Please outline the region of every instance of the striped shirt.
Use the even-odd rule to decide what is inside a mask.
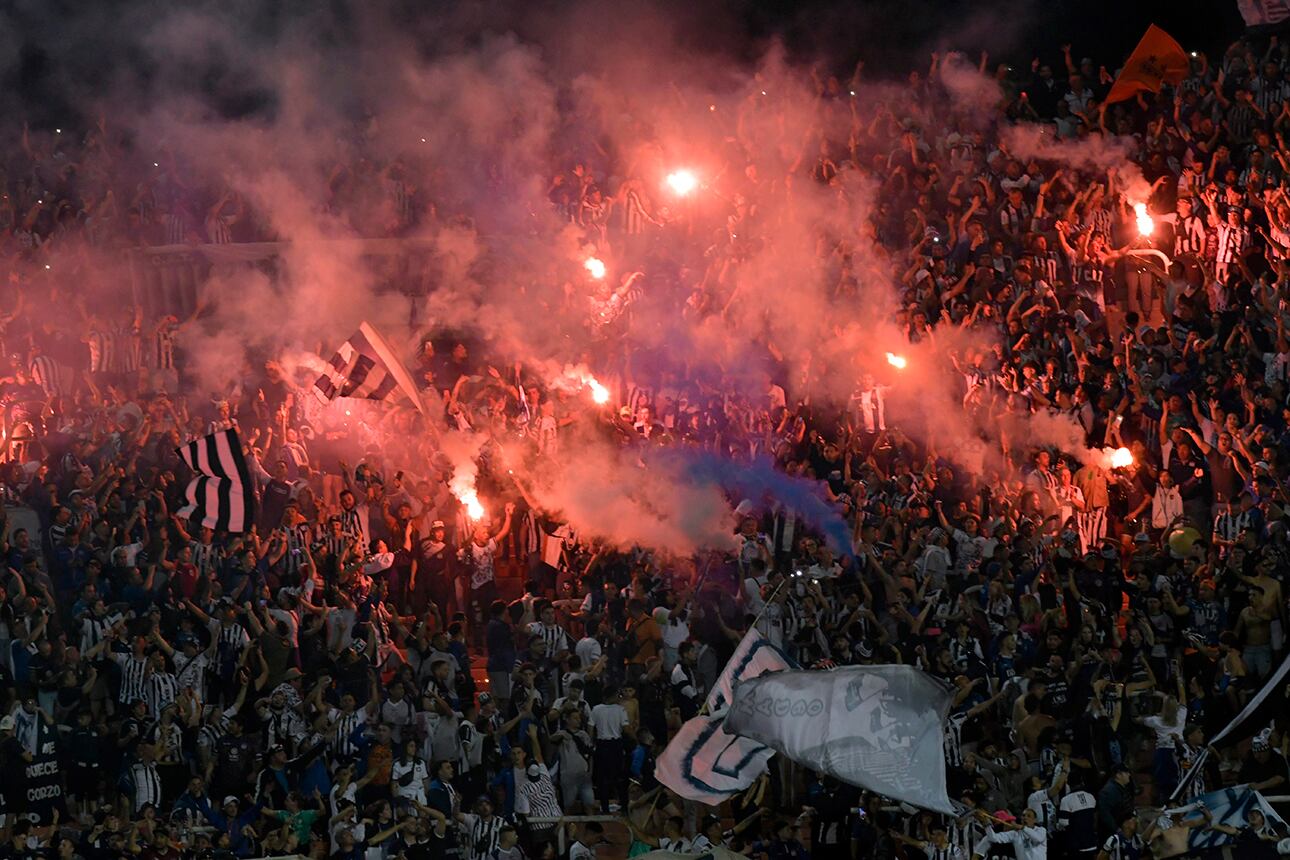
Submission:
[[[137,372],[143,365],[143,339],[139,330],[135,328],[124,328],[116,336],[118,349],[116,357],[117,365],[112,368],[123,373],[130,373]]]
[[[114,333],[95,330],[91,332],[87,339],[90,355],[90,372],[107,372],[114,366],[116,346]]]
[[[164,324],[154,333],[153,344],[152,368],[161,369],[172,369],[176,368],[175,357],[175,329],[168,324]]]
[[[493,815],[486,819],[474,814],[463,814],[462,829],[469,845],[469,860],[484,860],[499,847],[500,832],[508,824],[501,816]]]
[[[90,613],[83,616],[81,629],[80,650],[82,655],[94,647],[105,638],[105,634],[123,618],[119,615],[114,613],[105,615],[99,618]]]
[[[146,658],[120,653],[115,653],[111,656],[121,669],[121,682],[118,699],[120,703],[128,704],[137,699],[147,699],[147,670],[148,662]]]
[[[202,578],[206,578],[212,575],[223,562],[222,551],[215,544],[204,544],[192,539],[188,544],[192,554],[192,563]]]
[[[356,730],[366,724],[367,712],[363,709],[359,708],[347,714],[333,708],[329,716],[332,722],[332,733],[330,743],[334,753],[339,756],[353,756],[357,754],[359,749],[352,737]]]
[[[516,786],[516,796],[515,809],[516,813],[534,817],[546,817],[557,818],[562,815],[555,786],[545,765],[537,764],[540,774],[536,780],[526,777],[522,783]]]
[[[155,807],[159,807],[162,799],[162,791],[161,780],[155,764],[138,761],[131,765],[129,773],[133,791],[132,796],[134,812],[137,814],[144,805],[151,804]]]
[[[967,712],[949,715],[945,723],[944,736],[944,750],[946,766],[959,767],[963,764],[962,743],[962,733],[963,727],[968,720]]]
[[[560,651],[572,651],[572,645],[568,636],[564,629],[557,624],[549,626],[538,623],[530,627],[530,632],[540,635],[547,648],[547,654],[553,657]]]
[[[179,689],[179,684],[175,675],[168,672],[155,672],[148,677],[145,698],[148,704],[149,712],[153,719],[159,719],[162,710],[176,700]]]
[[[260,712],[264,721],[265,743],[268,748],[277,745],[287,746],[306,734],[306,725],[302,716],[294,708],[285,707],[280,711],[274,711],[268,708]]]
[[[1143,843],[1140,837],[1135,834],[1132,838],[1125,837],[1122,833],[1117,832],[1109,837],[1103,845],[1102,849],[1108,856],[1110,860],[1138,860],[1143,851]]]
[[[641,196],[635,189],[628,191],[624,208],[624,232],[630,235],[638,235],[643,233],[650,219]]]
[[[923,845],[923,850],[929,860],[964,860],[964,854],[963,850],[951,844],[939,847],[930,842],[925,842]]]
[[[1250,236],[1248,229],[1240,225],[1234,226],[1225,222],[1219,224],[1216,229],[1217,235],[1217,242],[1216,263],[1232,263],[1240,256],[1249,242]]]
[[[1205,244],[1205,228],[1203,219],[1196,215],[1192,215],[1178,220],[1175,226],[1175,236],[1174,255],[1179,256],[1188,254],[1197,255],[1202,254]]]
[[[43,355],[37,355],[32,359],[30,367],[30,374],[32,378],[44,391],[47,396],[54,397],[63,394],[60,378],[59,366],[53,358]]]
[[[162,221],[164,228],[166,244],[180,244],[184,242],[186,227],[182,213],[169,212],[162,215]]]
[[[305,551],[308,547],[310,542],[309,528],[304,523],[288,529],[284,529],[286,546],[286,551],[282,559],[284,573],[289,577],[296,577],[305,561]]]
[[[1269,81],[1260,76],[1253,79],[1249,84],[1255,95],[1255,100],[1259,108],[1265,113],[1270,113],[1274,115],[1279,112],[1282,102],[1290,97],[1290,84],[1283,79]]]
[[[358,539],[363,540],[365,536],[360,515],[357,509],[342,509],[339,514],[342,534],[348,535],[352,539]]]

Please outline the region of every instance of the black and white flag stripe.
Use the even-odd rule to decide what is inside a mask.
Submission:
[[[213,433],[177,449],[177,453],[196,474],[186,489],[187,504],[179,511],[180,517],[195,517],[203,526],[235,533],[244,532],[253,523],[255,502],[254,488],[236,430],[228,429]]]
[[[356,332],[337,350],[328,363],[329,367],[316,381],[314,386],[317,395],[325,402],[341,397],[381,400],[392,400],[402,395],[396,379],[376,350],[361,330]]]

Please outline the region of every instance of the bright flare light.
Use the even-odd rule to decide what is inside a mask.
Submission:
[[[602,405],[608,402],[610,398],[609,390],[593,378],[589,377],[585,380],[592,393],[592,399],[597,404]]]
[[[1138,231],[1141,236],[1150,236],[1154,230],[1154,221],[1147,211],[1146,203],[1135,203],[1133,206],[1137,224]]]
[[[466,508],[468,516],[472,520],[478,520],[484,517],[485,511],[479,500],[477,495],[473,489],[463,489],[457,495],[458,499]]]
[[[907,359],[903,356],[902,356],[889,352],[886,355],[886,359],[889,364],[898,369],[904,369],[907,365]]]
[[[1123,468],[1133,465],[1134,459],[1130,450],[1124,447],[1120,447],[1111,452],[1110,459],[1112,468]]]
[[[698,181],[694,174],[688,170],[679,170],[669,174],[666,178],[666,183],[673,192],[679,196],[685,196],[691,193],[698,185]]]
[[[603,279],[606,273],[606,267],[603,261],[595,257],[590,257],[584,263],[584,267],[594,279]]]

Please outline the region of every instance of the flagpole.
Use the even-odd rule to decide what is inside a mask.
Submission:
[[[748,633],[756,629],[757,625],[764,616],[766,611],[776,597],[787,581],[787,577],[784,577],[767,599],[744,635],[746,637]],[[706,699],[698,713],[699,716],[706,716],[709,711],[708,701]]]

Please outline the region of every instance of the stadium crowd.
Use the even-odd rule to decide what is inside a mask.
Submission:
[[[478,488],[489,514],[475,522],[447,486],[454,467],[410,410],[356,403],[346,419],[317,407],[308,385],[270,355],[213,403],[186,372],[185,326],[175,315],[87,307],[66,275],[43,265],[124,246],[238,242],[274,238],[238,194],[185,181],[180,158],[130,165],[104,122],[84,135],[24,132],[22,146],[5,154],[0,250],[11,271],[0,307],[6,417],[0,550],[1,857],[306,856],[512,860],[663,850],[702,854],[719,847],[766,860],[1004,855],[1134,859],[1190,829],[1229,827],[1200,815],[1165,826],[1154,815],[1186,777],[1182,801],[1233,783],[1288,796],[1290,738],[1280,715],[1202,759],[1207,744],[1260,690],[1285,656],[1290,343],[1285,322],[1290,235],[1288,45],[1240,40],[1215,60],[1199,54],[1182,85],[1106,107],[1111,74],[1066,47],[1028,70],[972,71],[999,85],[989,116],[946,86],[942,57],[876,102],[851,97],[872,82],[816,75],[819,127],[783,162],[751,117],[778,107],[754,91],[739,109],[715,191],[719,213],[687,214],[605,153],[553,173],[549,201],[625,271],[563,309],[591,345],[588,363],[613,393],[609,409],[559,389],[472,338],[431,331],[416,341],[416,382],[440,394],[444,421],[484,436]],[[1009,427],[1009,415],[1066,414],[1092,449],[1128,447],[1134,463],[1117,468],[1001,431],[940,451],[922,422],[898,420],[899,380],[889,366],[866,368],[845,403],[814,396],[811,371],[766,347],[766,373],[752,390],[731,391],[723,370],[682,359],[666,366],[644,361],[632,336],[636,311],[662,304],[689,321],[721,318],[738,298],[740,267],[774,231],[799,182],[855,193],[854,173],[876,188],[873,210],[853,235],[821,236],[816,260],[845,298],[879,272],[897,287],[900,323],[913,344],[959,329],[992,346],[944,352],[945,372],[980,427]],[[776,757],[769,773],[721,809],[680,801],[654,779],[653,764],[682,721],[696,714],[733,648],[752,625],[804,667],[908,662],[944,680],[954,692],[945,745],[954,819],[901,807]],[[586,540],[509,476],[499,443],[523,440],[531,469],[556,468],[582,433],[632,449],[693,445],[739,460],[768,454],[785,473],[810,477],[853,530],[852,553],[836,552],[790,507],[737,498],[739,551],[684,558]],[[224,535],[179,517],[188,474],[174,450],[182,441],[234,426],[246,442],[260,497],[254,531]],[[397,236],[447,216],[400,162],[361,161],[330,177],[333,211]],[[1130,146],[1119,168],[1014,153],[1017,128],[1084,145],[1116,134]],[[1251,850],[1270,850],[1285,833],[1253,813],[1231,834]],[[1149,237],[1137,228],[1137,201],[1156,219]],[[556,823],[577,814],[617,816],[618,822]],[[1150,199],[1130,199],[1135,164]]]

